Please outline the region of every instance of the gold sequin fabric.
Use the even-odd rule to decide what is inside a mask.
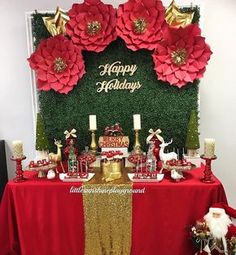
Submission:
[[[85,255],[126,255],[130,254],[131,246],[132,216],[132,183],[122,180],[117,180],[112,183],[102,183],[101,179],[99,180],[83,184],[83,201],[85,224]]]

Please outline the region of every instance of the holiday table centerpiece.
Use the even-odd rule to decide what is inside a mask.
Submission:
[[[120,151],[106,151],[101,153],[101,170],[103,175],[103,179],[107,182],[112,181],[118,179],[120,179],[122,175],[122,161],[123,153]]]
[[[127,156],[128,154],[129,141],[129,137],[124,135],[124,133],[120,123],[113,124],[115,125],[105,127],[103,134],[103,136],[100,136],[99,139],[98,143],[100,148],[102,152],[111,151],[119,151],[123,153],[123,156]]]

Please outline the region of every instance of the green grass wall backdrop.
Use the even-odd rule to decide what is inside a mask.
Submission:
[[[125,43],[119,38],[113,42],[102,53],[98,53],[83,51],[86,70],[86,74],[68,95],[60,94],[53,91],[45,92],[39,92],[39,99],[41,111],[44,119],[46,131],[50,145],[50,151],[55,150],[53,139],[61,139],[64,143],[64,131],[73,128],[77,129],[78,141],[78,145],[80,152],[85,146],[90,144],[89,119],[89,114],[93,114],[97,115],[97,122],[98,126],[97,137],[101,135],[105,126],[115,124],[115,122],[120,122],[126,135],[130,136],[130,143],[132,146],[134,140],[133,127],[133,114],[137,113],[141,114],[142,128],[140,135],[142,145],[145,149],[145,140],[148,135],[148,130],[151,128],[155,129],[160,128],[162,131],[162,135],[166,141],[173,138],[173,147],[183,148],[185,143],[187,126],[192,109],[198,109],[198,81],[188,85],[181,89],[157,80],[152,59],[152,51],[142,50],[134,52],[126,48]],[[121,82],[125,79],[130,82],[135,82],[139,81],[143,86],[139,89],[130,94],[129,90],[111,90],[107,93],[104,92],[98,93],[96,83],[104,80],[108,81],[116,78]],[[135,64],[138,68],[133,76],[99,76],[100,70],[98,65],[111,64],[116,61],[120,61],[124,65],[130,65]],[[33,32],[36,47],[42,38],[46,38],[50,36],[43,23],[42,17],[50,15],[35,13],[32,20]],[[199,21],[199,9],[195,15],[195,21]]]

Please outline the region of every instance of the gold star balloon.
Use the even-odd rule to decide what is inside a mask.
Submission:
[[[49,32],[52,36],[55,36],[60,34],[64,35],[66,34],[66,30],[65,25],[69,20],[69,17],[66,12],[65,12],[61,9],[58,7],[57,7],[55,15],[52,17],[43,17],[43,20],[46,27]]]
[[[173,0],[169,6],[166,10],[165,15],[165,19],[168,24],[173,27],[184,27],[192,23],[193,15],[194,17],[194,12],[188,13],[181,12],[179,7],[176,4],[174,0]]]

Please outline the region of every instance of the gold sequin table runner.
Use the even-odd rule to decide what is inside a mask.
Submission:
[[[130,254],[131,246],[132,216],[132,183],[127,180],[127,176],[109,183],[103,183],[101,173],[96,173],[95,178],[83,185],[83,201],[85,224],[85,255],[125,255]]]

